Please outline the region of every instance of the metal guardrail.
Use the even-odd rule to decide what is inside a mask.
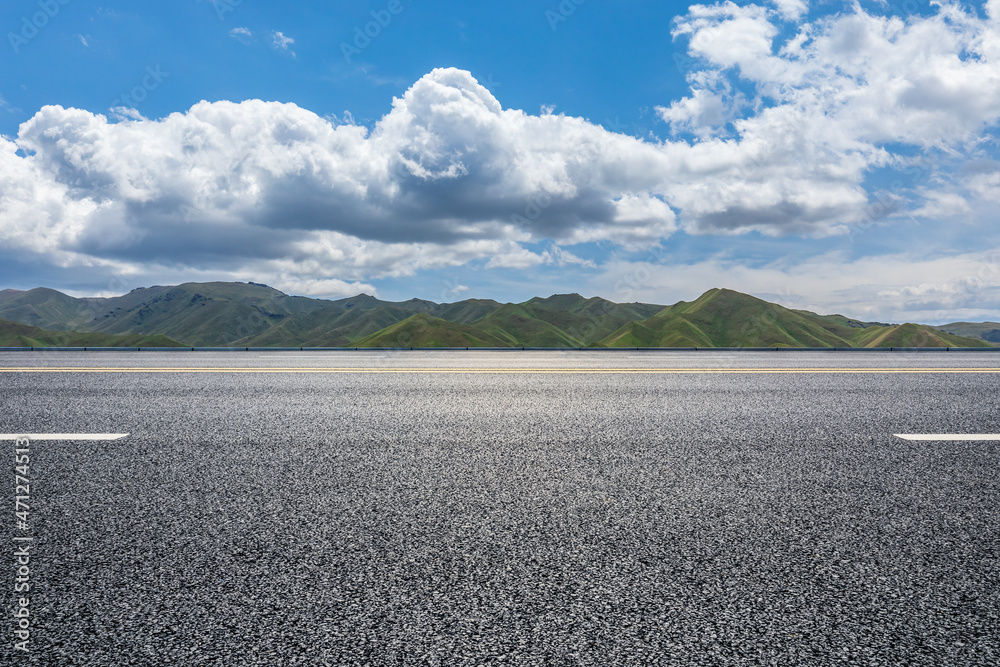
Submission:
[[[630,347],[601,348],[593,347],[565,348],[529,347],[389,347],[370,348],[358,347],[319,348],[311,347],[284,347],[280,348],[262,347],[0,347],[0,353],[7,352],[258,352],[371,352],[408,351],[480,351],[503,352],[538,351],[560,352],[569,351],[610,353],[619,352],[831,352],[1000,352],[1000,347],[894,347],[860,348],[834,347],[826,348],[762,347],[672,347],[668,348]]]

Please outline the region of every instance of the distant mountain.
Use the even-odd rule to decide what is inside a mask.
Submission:
[[[990,335],[1000,340],[1000,325],[958,323],[935,328],[917,324],[892,325],[791,309],[727,289],[712,289],[694,301],[667,306],[639,303],[622,304],[568,293],[513,304],[475,298],[445,305],[418,299],[390,303],[365,294],[335,301],[291,296],[262,284],[215,282],[141,288],[121,296],[106,298],[75,298],[47,288],[0,291],[0,318],[46,331],[33,336],[21,330],[8,340],[53,340],[48,334],[63,332],[62,341],[74,332],[92,336],[127,336],[130,342],[157,335],[167,345],[246,347],[740,347],[991,347]],[[77,344],[38,342],[29,346]],[[89,342],[80,345],[99,346],[103,343]]]
[[[581,347],[585,345],[582,341],[570,335],[548,322],[532,316],[521,304],[503,304],[485,317],[475,322],[476,327],[503,341],[508,346],[551,347]]]
[[[991,343],[975,338],[967,338],[946,333],[930,326],[908,323],[890,328],[869,343],[867,347],[992,347]]]
[[[449,322],[420,312],[381,331],[353,342],[353,346],[373,348],[440,347],[507,347],[509,343],[491,335],[474,326]]]
[[[416,299],[403,302],[386,302],[364,294],[342,300],[329,300],[293,297],[263,285],[251,283],[189,283],[180,285],[141,288],[119,297],[77,299],[47,288],[24,291],[8,290],[0,293],[0,317],[53,330],[74,330],[118,334],[151,332],[165,335],[193,346],[280,347],[298,346],[315,347],[357,346],[358,342],[420,312],[455,324],[482,325],[490,345],[578,347],[593,344],[625,322],[646,317],[664,306],[647,304],[618,305],[601,299],[587,299],[577,294],[530,300],[518,312],[516,304],[501,304],[493,300],[472,299],[444,305]]]
[[[7,319],[51,330],[72,330],[116,334],[153,333],[165,335],[190,345],[207,346],[225,345],[242,336],[267,329],[274,319],[307,309],[314,300],[290,297],[268,287],[229,283],[208,283],[163,287],[140,288],[120,297],[76,299],[56,291],[42,288],[22,292],[0,301],[0,318]]]
[[[87,300],[74,298],[55,290],[44,288],[37,288],[27,291],[4,290],[0,295],[0,318],[53,331],[63,331],[83,328],[85,321],[89,320]]]
[[[268,286],[239,283],[188,283],[177,286],[141,288],[119,297],[76,299],[52,290],[34,289],[0,299],[0,317],[48,329],[88,331],[114,334],[143,333],[163,334],[192,346],[240,346],[338,345],[379,330],[411,315],[415,305],[391,304],[366,295],[335,301],[289,296]]]
[[[680,302],[645,320],[629,323],[600,342],[606,347],[990,347],[985,341],[948,335],[927,326],[914,324],[888,325],[861,322],[838,315],[822,316],[806,311],[794,310],[728,289],[711,289],[693,302]]]
[[[663,306],[641,303],[619,304],[598,297],[586,299],[578,294],[567,294],[542,298],[536,297],[520,305],[521,309],[530,316],[548,323],[565,333],[585,346],[595,344],[628,323],[648,318],[663,310]]]
[[[643,321],[627,324],[600,342],[610,347],[820,347],[849,346],[848,342],[832,333],[810,316],[753,297],[726,289],[712,289],[693,302],[680,302]]]
[[[1000,323],[994,322],[975,323],[959,322],[938,326],[934,328],[949,334],[970,338],[976,338],[988,342],[996,344],[1000,344]]]
[[[0,347],[180,347],[181,344],[161,335],[150,336],[137,334],[121,336],[96,333],[89,333],[52,331],[5,320],[0,320]]]

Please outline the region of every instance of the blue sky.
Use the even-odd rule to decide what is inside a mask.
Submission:
[[[167,5],[127,2],[89,3],[71,0],[14,59],[6,48],[3,59],[12,63],[0,75],[6,99],[22,111],[6,115],[0,129],[9,136],[43,104],[58,104],[105,113],[110,102],[141,80],[146,65],[159,66],[171,76],[139,106],[144,115],[155,119],[202,101],[258,99],[295,103],[322,116],[350,112],[357,121],[371,124],[389,112],[392,99],[436,67],[455,67],[469,71],[482,83],[493,83],[505,106],[537,112],[543,104],[599,123],[620,124],[631,131],[656,129],[651,113],[654,106],[683,95],[687,87],[679,71],[663,71],[678,49],[670,37],[671,19],[686,6],[660,2],[585,2],[553,31],[544,12],[558,9],[558,2],[418,2],[399,0],[403,9],[359,55],[346,62],[340,44],[353,44],[356,30],[372,20],[371,11],[385,12],[389,2],[299,2],[287,5],[251,0],[238,1],[183,0]],[[8,2],[0,12],[0,25],[16,29],[38,7],[36,2]],[[273,34],[279,31],[296,41],[286,51],[275,48]],[[252,37],[232,37],[232,29],[250,30]]]
[[[1000,5],[798,1],[696,4],[634,0],[302,2],[281,5],[253,0],[181,0],[171,3],[37,1],[3,3],[0,17],[0,286],[20,289],[43,285],[80,295],[120,293],[138,286],[207,280],[254,280],[292,293],[335,298],[364,291],[386,299],[426,298],[442,302],[474,297],[513,301],[562,292],[662,303],[694,298],[711,287],[730,287],[796,307],[890,321],[1000,320],[1000,239],[995,222],[1000,186],[996,133],[1000,104]]]

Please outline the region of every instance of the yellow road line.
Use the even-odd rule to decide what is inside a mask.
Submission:
[[[203,373],[246,374],[275,373],[329,374],[576,374],[930,374],[1000,373],[1000,367],[892,368],[646,368],[458,368],[436,367],[427,368],[413,367],[335,367],[325,368],[303,367],[257,367],[253,368],[223,367],[0,367],[0,373]]]

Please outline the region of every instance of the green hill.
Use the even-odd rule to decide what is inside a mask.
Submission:
[[[603,346],[614,347],[983,347],[989,345],[983,341],[944,334],[924,325],[888,325],[861,322],[838,315],[822,316],[806,311],[794,310],[728,289],[712,289],[693,302],[680,302],[643,321],[629,323],[600,342]]]
[[[957,336],[945,333],[929,326],[908,323],[888,328],[885,332],[868,342],[866,347],[992,347],[989,343],[982,340]]]
[[[582,343],[548,322],[532,317],[520,305],[506,304],[499,307],[486,317],[475,322],[476,328],[504,341],[506,345],[533,347],[582,347]]]
[[[447,321],[463,324],[471,324],[487,316],[499,308],[501,304],[495,300],[470,299],[449,304],[442,304],[433,311],[433,315]]]
[[[390,303],[365,294],[337,300],[290,296],[263,284],[214,282],[140,288],[121,296],[106,298],[75,298],[51,289],[0,290],[0,318],[51,332],[77,332],[107,336],[132,336],[126,345],[135,346],[145,337],[160,336],[171,343],[203,347],[349,347],[375,345],[393,347],[469,347],[494,346],[575,348],[589,346],[626,347],[961,347],[989,346],[991,337],[1000,340],[1000,323],[958,323],[935,328],[917,324],[891,325],[791,309],[728,289],[713,289],[691,302],[680,302],[668,307],[641,303],[618,304],[598,297],[586,298],[578,294],[560,294],[515,304],[477,298],[443,305],[419,299]]]
[[[283,319],[264,331],[236,341],[235,346],[277,347],[288,346],[323,347],[354,346],[354,341],[382,330],[411,316],[413,313],[393,305],[370,308],[339,308],[335,306]]]
[[[89,319],[87,316],[88,308],[85,300],[71,297],[55,290],[44,288],[37,288],[26,291],[5,290],[0,300],[0,318],[53,331],[62,331],[71,330],[84,319]]]
[[[197,346],[215,346],[226,345],[237,339],[268,328],[273,321],[311,307],[316,300],[288,296],[265,286],[233,283],[190,283],[171,287],[140,288],[120,297],[76,299],[52,290],[31,290],[0,301],[0,318],[55,330],[72,330],[111,334],[159,334]]]
[[[0,317],[49,329],[89,331],[112,334],[161,334],[195,346],[318,346],[341,345],[384,328],[407,317],[417,310],[426,310],[430,302],[387,303],[366,295],[335,301],[290,296],[267,286],[249,283],[188,283],[176,286],[140,288],[120,297],[76,299],[52,290],[30,290],[0,298]]]
[[[583,346],[592,345],[613,333],[626,324],[645,319],[661,311],[664,306],[638,303],[619,304],[597,297],[587,299],[577,294],[567,294],[541,298],[537,297],[520,304],[523,311],[532,317],[548,323],[567,334],[571,340],[576,340]]]
[[[7,289],[2,289],[0,292],[0,302],[12,298],[16,297],[18,294],[22,294],[24,292],[21,290]]]
[[[275,347],[327,347],[348,346],[421,312],[452,323],[474,326],[481,322],[489,334],[508,345],[574,347],[594,343],[626,321],[643,318],[663,307],[638,304],[622,306],[600,299],[585,299],[577,295],[559,295],[515,305],[477,298],[443,305],[415,298],[404,302],[386,302],[365,294],[336,301],[289,296],[268,286],[251,283],[226,283],[216,282],[140,288],[119,297],[77,299],[53,290],[39,288],[27,291],[7,290],[0,292],[0,317],[46,329],[87,331],[108,334],[161,334],[194,346]]]
[[[1000,323],[996,322],[970,323],[966,322],[958,322],[933,327],[948,334],[971,338],[979,339],[989,343],[1000,344]]]
[[[812,317],[754,297],[725,289],[712,289],[693,302],[680,302],[641,322],[626,325],[601,342],[607,346],[674,347],[822,347],[850,346],[850,342],[836,333],[837,326],[832,323],[825,326]]]
[[[110,333],[156,332],[199,346],[232,346],[235,341],[263,332],[290,317],[322,308],[324,302],[301,297],[291,297],[277,290],[261,285],[229,283],[189,283],[173,287],[158,287],[134,291],[125,296],[107,300],[102,305],[103,313],[95,308],[97,317],[88,329]]]
[[[52,331],[5,320],[0,320],[0,347],[184,347],[181,343],[160,335],[149,336],[136,334],[123,336],[95,333]]]
[[[423,347],[508,347],[509,343],[472,326],[448,322],[425,314],[419,313],[374,334],[355,341],[351,346],[371,348],[387,347],[396,348]]]

